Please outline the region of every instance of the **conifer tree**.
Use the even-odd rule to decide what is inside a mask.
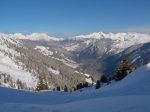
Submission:
[[[107,83],[108,81],[107,77],[104,75],[102,75],[101,78],[101,82],[103,83]]]
[[[100,87],[100,80],[97,80],[96,85],[96,87],[94,88],[99,89]]]
[[[58,91],[62,90],[60,88],[60,86],[57,86],[56,90]]]
[[[119,66],[115,74],[115,77],[114,77],[116,81],[122,80],[126,75],[132,71],[132,69],[131,64],[130,64],[128,59],[126,58],[124,58],[122,62]]]
[[[48,89],[48,85],[45,78],[40,76],[39,79],[38,86],[37,84],[36,90],[38,91],[43,90],[47,90]]]
[[[65,84],[64,91],[64,92],[68,92],[68,89],[66,85]]]
[[[89,86],[88,82],[84,82],[86,83],[83,83],[83,87],[88,87]]]
[[[79,90],[77,89],[82,89],[83,88],[83,84],[81,83],[77,84],[77,85],[76,89]]]

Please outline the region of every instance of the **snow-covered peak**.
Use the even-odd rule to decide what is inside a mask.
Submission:
[[[10,43],[14,44],[18,44],[19,43],[15,40],[11,38],[8,38],[12,36],[9,34],[0,33],[0,44],[2,45]]]
[[[26,36],[20,33],[16,33],[14,34],[9,34],[10,39],[11,38],[18,39],[25,39],[26,37]]]
[[[53,40],[54,41],[59,41],[64,39],[62,38],[52,37],[50,36],[46,33],[33,33],[28,35],[24,35],[21,33],[8,34],[0,33],[0,37],[1,36],[13,39],[17,40],[24,39],[35,41],[41,41],[39,40],[49,41]]]
[[[45,33],[33,33],[30,35],[25,36],[28,38],[26,39],[33,40],[44,40],[48,41],[52,40],[57,41],[62,40],[62,37],[61,39],[59,38],[47,36],[49,35]]]
[[[108,46],[111,46],[112,50],[110,51],[115,51],[115,53],[119,53],[120,52],[126,48],[127,48],[133,45],[136,45],[150,42],[150,35],[148,34],[138,33],[134,32],[122,33],[108,33],[98,32],[96,33],[97,32],[86,35],[81,35],[73,37],[73,40],[80,40],[84,41],[85,44],[90,45],[90,43],[93,43],[94,45],[98,45],[95,43],[100,42],[100,46],[101,46],[101,42],[99,40],[103,39],[103,42],[108,43],[109,43],[108,38],[110,41],[110,45]]]
[[[73,37],[73,39],[79,40],[86,39],[100,39],[105,38],[114,40],[119,41],[132,41],[133,39],[134,43],[136,41],[144,43],[145,42],[149,42],[150,40],[150,35],[148,34],[137,33],[133,32],[123,33],[107,33],[99,32],[95,32],[87,35],[81,35]]]
[[[96,32],[86,35],[81,35],[73,37],[73,39],[79,40],[82,39],[99,39],[104,38],[105,34],[102,32]]]

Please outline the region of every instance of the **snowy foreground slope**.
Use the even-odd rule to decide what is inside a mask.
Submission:
[[[98,90],[96,90],[92,88],[86,89],[81,92],[78,91],[73,93],[53,92],[48,92],[36,93],[5,88],[0,87],[0,112],[101,112],[99,111],[106,112],[150,112],[150,63],[138,69],[132,73],[127,76],[126,78],[119,82],[114,82],[110,85],[104,86]]]

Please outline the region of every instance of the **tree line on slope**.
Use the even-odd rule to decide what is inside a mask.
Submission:
[[[8,74],[4,73],[0,73],[0,85],[3,85],[7,86],[18,89],[25,89],[29,90],[33,88],[31,88],[27,87],[26,83],[25,83],[18,79],[16,81],[11,79],[13,78]]]
[[[102,75],[100,79],[96,81],[95,88],[98,89],[100,88],[102,83],[106,83],[109,84],[111,80],[119,81],[123,79],[125,77],[130,73],[133,71],[133,67],[132,66],[129,62],[128,58],[124,58],[120,64],[118,66],[113,76],[112,77],[108,77],[104,75]],[[88,87],[91,86],[95,85],[93,84],[91,85],[87,82],[83,82],[85,83],[80,83],[75,86],[77,87],[68,88],[66,84],[62,89],[60,86],[55,87],[57,88],[52,90],[56,91],[60,91],[63,90],[65,92],[70,92],[78,90],[82,90],[80,89]],[[48,90],[49,88],[47,82],[46,82],[44,77],[39,77],[39,82],[37,86],[36,91],[44,90]]]
[[[66,84],[69,91],[73,90],[73,88],[75,88],[77,84],[86,82],[85,81],[85,76],[79,73],[74,72],[74,69],[68,66],[62,62],[49,56],[44,55],[37,50],[36,51],[33,46],[33,49],[31,46],[31,48],[27,46],[26,47],[22,46],[18,46],[12,45],[11,48],[14,48],[16,52],[17,52],[21,55],[19,56],[15,56],[15,58],[17,66],[20,62],[23,64],[19,65],[25,70],[33,74],[35,78],[39,79],[39,82],[43,77],[44,82],[46,82],[48,87],[48,89],[53,89],[53,87],[56,91],[58,86],[62,90],[63,90]],[[53,69],[54,70],[58,70],[59,72],[59,74],[57,75],[49,70],[49,68]],[[41,77],[39,77],[40,75]],[[46,88],[45,86],[44,88]],[[37,88],[36,90],[38,90]],[[41,88],[42,90],[42,87]],[[55,87],[57,88],[54,88]],[[58,89],[59,91],[59,88]]]
[[[61,90],[65,92],[71,92],[84,88],[91,86],[92,85],[87,82],[83,82],[85,83],[80,83],[75,86],[74,86],[71,88],[69,88],[66,84],[63,88],[59,86],[58,86],[55,88],[53,88],[53,91],[61,91]],[[48,82],[47,82],[45,77],[41,76],[40,75],[39,79],[36,89],[36,91],[47,90],[49,90]]]
[[[101,87],[101,83],[105,83],[109,84],[111,80],[119,81],[126,77],[129,73],[131,73],[133,70],[134,69],[132,65],[129,61],[127,57],[126,56],[118,66],[113,76],[108,78],[109,77],[107,77],[103,75],[100,80],[97,80],[95,88],[98,89]]]

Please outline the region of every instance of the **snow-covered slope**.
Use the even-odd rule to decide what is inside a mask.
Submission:
[[[0,72],[3,73],[7,74],[12,78],[14,85],[17,81],[18,80],[19,80],[23,83],[25,83],[27,87],[34,88],[36,87],[37,82],[35,78],[35,77],[32,76],[34,75],[24,70],[11,59],[7,56],[6,56],[1,53],[0,54]],[[12,86],[7,83],[6,82],[4,83],[1,82],[1,85],[10,87]],[[18,86],[14,87],[17,88],[17,87]]]
[[[45,55],[50,56],[48,55],[53,55],[53,52],[47,49],[50,49],[47,47],[41,46],[37,46],[33,49],[39,50],[39,52],[43,53]]]
[[[9,111],[22,112],[27,111],[34,112],[38,111],[39,112],[92,112],[97,112],[101,111],[110,112],[149,112],[150,110],[150,105],[149,107],[150,101],[150,63],[129,74],[125,79],[124,79],[119,82],[114,82],[110,85],[104,86],[98,90],[92,89],[83,90],[83,92],[79,92],[79,91],[72,93],[54,92],[50,92],[34,93],[25,91],[21,91],[5,88],[0,88],[0,96],[4,96],[0,98],[0,111],[3,112],[11,112]]]
[[[0,83],[1,83],[0,85],[10,87],[18,88],[18,87],[17,83],[21,81],[21,83],[28,87],[33,88],[31,87],[35,88],[36,86],[36,82],[37,84],[35,77],[32,76],[34,75],[30,73],[25,70],[23,70],[23,68],[19,65],[23,64],[21,62],[17,62],[16,57],[21,57],[20,53],[15,50],[15,46],[20,46],[21,48],[22,44],[17,41],[11,38],[9,38],[9,36],[5,34],[0,34]]]

